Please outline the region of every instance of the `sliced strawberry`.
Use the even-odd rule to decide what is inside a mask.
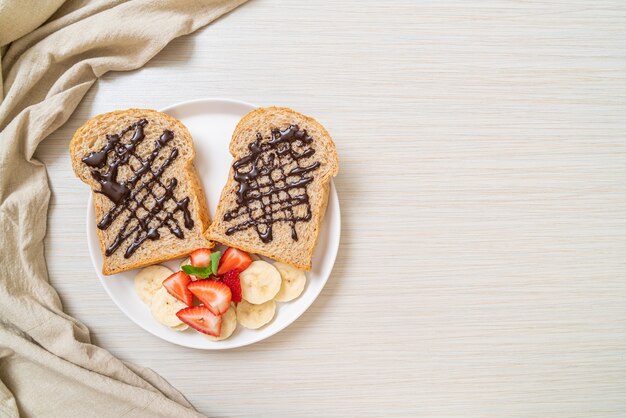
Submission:
[[[197,249],[190,254],[190,262],[192,266],[197,267],[207,267],[211,265],[211,260],[210,256],[212,251],[206,248],[205,248]]]
[[[232,302],[239,302],[242,300],[241,287],[239,276],[240,271],[238,269],[234,269],[224,274],[221,278],[222,283],[226,284],[230,288],[232,295]]]
[[[222,317],[215,315],[205,306],[195,306],[182,309],[176,314],[181,321],[202,333],[203,333],[217,337],[221,334]]]
[[[193,294],[188,290],[188,285],[192,280],[189,275],[182,271],[178,271],[170,276],[164,280],[162,284],[168,292],[173,296],[187,305],[190,306],[193,304]]]
[[[250,255],[246,252],[230,247],[222,254],[219,265],[218,270],[218,275],[222,275],[226,273],[231,270],[238,269],[241,271],[245,270],[252,262]]]
[[[188,288],[214,315],[221,315],[227,311],[231,303],[232,295],[230,288],[222,282],[209,279],[204,279],[191,282],[188,284]]]

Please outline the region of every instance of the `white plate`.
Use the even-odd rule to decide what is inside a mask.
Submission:
[[[89,198],[87,213],[87,233],[89,250],[96,272],[109,296],[128,317],[143,329],[158,337],[175,344],[198,349],[225,349],[238,347],[254,343],[269,337],[285,328],[293,322],[310,306],[320,293],[330,275],[337,254],[340,237],[340,210],[336,189],[332,183],[328,206],[313,259],[313,270],[307,273],[307,285],[302,295],[294,301],[283,303],[277,303],[277,311],[275,317],[269,324],[258,330],[249,330],[238,325],[237,329],[229,339],[217,342],[210,341],[200,333],[190,329],[183,332],[177,332],[159,324],[150,314],[149,307],[143,304],[134,290],[133,280],[136,270],[105,277],[101,272],[103,261],[96,233],[96,223],[91,194]],[[216,99],[203,99],[176,104],[161,110],[181,120],[186,125],[194,139],[196,153],[195,164],[203,183],[211,216],[213,217],[222,188],[226,182],[232,157],[227,150],[232,133],[242,116],[256,107],[251,104],[239,101]],[[163,264],[176,271],[181,260],[175,260]]]

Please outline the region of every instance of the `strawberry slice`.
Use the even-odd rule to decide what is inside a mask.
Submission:
[[[224,274],[221,278],[222,283],[226,284],[230,288],[232,295],[232,302],[241,302],[242,298],[241,287],[239,276],[240,271],[238,269],[234,269]]]
[[[204,279],[191,282],[186,286],[214,315],[220,315],[226,312],[229,308],[232,297],[231,291],[229,287],[219,281],[208,279]]]
[[[226,273],[231,270],[237,269],[241,271],[245,270],[252,262],[250,255],[246,252],[230,247],[222,254],[219,265],[217,274],[222,275]]]
[[[183,322],[193,328],[202,333],[217,337],[221,334],[222,317],[214,315],[206,306],[198,306],[190,307],[182,309],[176,313],[177,317]]]
[[[207,267],[211,265],[211,257],[210,259],[211,251],[207,248],[201,248],[197,249],[190,254],[190,262],[192,266],[197,267]]]
[[[188,290],[188,285],[192,280],[189,275],[182,271],[178,271],[165,279],[162,283],[163,287],[174,297],[186,304],[187,306],[191,306],[193,303],[193,294]]]

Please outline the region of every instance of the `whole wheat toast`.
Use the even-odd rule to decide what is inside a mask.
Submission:
[[[200,247],[212,247],[212,243],[205,238],[203,234],[210,222],[203,191],[193,163],[194,153],[192,138],[186,127],[178,120],[164,113],[145,109],[129,109],[106,113],[92,118],[76,131],[70,143],[70,156],[75,174],[93,190],[93,200],[97,225],[96,230],[104,260],[102,271],[107,275],[145,266],[184,256]]]
[[[325,128],[313,119],[287,108],[272,107],[253,110],[242,118],[234,131],[229,148],[234,159],[227,182],[222,192],[214,220],[206,234],[208,239],[283,262],[304,270],[310,270],[312,257],[327,204],[331,178],[337,174],[339,164],[335,145]]]

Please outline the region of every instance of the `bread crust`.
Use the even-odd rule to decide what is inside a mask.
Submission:
[[[323,138],[315,138],[315,140],[324,142],[326,159],[329,169],[325,176],[318,180],[322,188],[322,197],[316,208],[311,208],[315,216],[311,221],[314,226],[312,235],[309,239],[309,244],[305,250],[305,262],[300,262],[285,254],[269,250],[259,243],[249,244],[237,238],[237,234],[229,236],[222,231],[218,231],[221,218],[227,210],[227,197],[232,191],[234,171],[231,164],[228,180],[222,191],[216,214],[215,221],[205,234],[208,239],[248,252],[264,256],[290,265],[302,270],[310,271],[312,267],[311,261],[319,236],[321,225],[328,203],[331,179],[338,174],[339,162],[334,142],[325,128],[313,118],[299,113],[289,108],[281,107],[269,107],[256,109],[250,112],[241,119],[234,131],[229,147],[229,151],[234,158],[242,157],[238,153],[240,134],[253,120],[265,121],[278,114],[294,120],[303,120],[316,128]],[[270,127],[258,125],[258,131],[265,131]]]
[[[192,241],[200,241],[203,247],[212,248],[214,243],[205,239],[202,233],[211,225],[204,193],[196,170],[192,160],[195,155],[192,138],[186,127],[177,119],[167,114],[150,109],[138,109],[134,108],[126,110],[118,110],[95,116],[78,129],[70,142],[69,148],[72,167],[76,175],[93,190],[97,188],[98,183],[88,175],[89,171],[81,160],[85,155],[84,149],[87,141],[95,141],[89,131],[101,129],[111,118],[157,118],[165,122],[174,129],[185,134],[177,140],[183,141],[190,151],[190,155],[182,165],[183,180],[188,184],[191,190],[190,204],[194,209],[194,221],[198,223],[180,243],[180,251],[171,251],[165,255],[153,251],[150,256],[131,261],[122,265],[112,265],[105,253],[107,245],[106,240],[107,235],[105,231],[96,228],[100,249],[104,260],[102,268],[103,275],[110,275],[163,262],[169,260],[184,257],[200,245],[191,245]],[[105,212],[105,208],[108,203],[108,198],[101,194],[92,193],[94,207],[96,219],[100,219]],[[94,149],[88,145],[86,146],[92,150]]]

